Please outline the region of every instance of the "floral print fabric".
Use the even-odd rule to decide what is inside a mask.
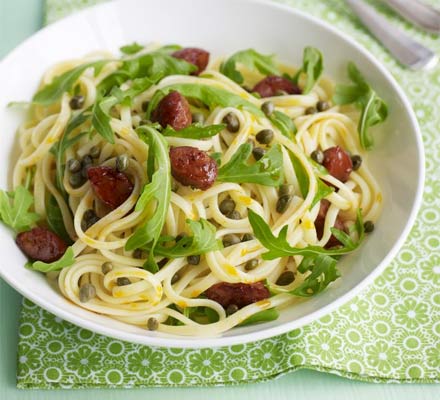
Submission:
[[[427,176],[423,204],[409,238],[395,259],[374,284],[348,303],[329,315],[309,325],[280,336],[255,343],[216,349],[176,349],[154,348],[122,342],[81,329],[55,317],[26,300],[23,304],[21,319],[17,374],[18,386],[22,388],[140,387],[155,386],[186,386],[219,385],[266,380],[304,367],[338,374],[349,378],[378,382],[440,382],[440,118],[440,67],[425,73],[415,73],[401,68],[391,57],[359,24],[342,0],[311,1],[307,0],[282,0],[282,2],[322,18],[354,38],[368,49],[389,68],[408,95],[421,125],[426,152]],[[81,7],[100,2],[96,0],[47,0],[47,22],[53,21]],[[383,13],[417,40],[440,52],[440,43],[437,36],[425,34],[391,14],[385,6],[373,1]]]

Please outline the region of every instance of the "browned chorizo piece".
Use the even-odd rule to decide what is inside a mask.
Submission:
[[[342,182],[346,182],[348,180],[349,176],[353,169],[353,166],[351,158],[349,154],[339,146],[336,146],[329,148],[324,151],[324,159],[322,165],[328,170],[329,174]]]
[[[210,287],[205,293],[208,298],[221,304],[225,309],[231,305],[235,305],[241,308],[251,304],[270,297],[270,292],[264,285],[262,282],[258,282],[250,284],[220,282]]]
[[[259,93],[261,97],[270,97],[279,95],[284,93],[287,94],[300,94],[301,92],[300,88],[296,85],[286,78],[281,77],[272,75],[273,76],[268,76],[256,84],[252,91]]]
[[[209,61],[210,53],[202,49],[198,48],[184,48],[177,51],[172,54],[173,57],[185,60],[187,62],[193,64],[197,67],[197,70],[192,73],[192,75],[198,75],[205,70],[207,66]]]
[[[172,175],[177,181],[186,186],[191,186],[198,189],[205,190],[212,186],[217,176],[218,170],[217,163],[205,152],[193,147],[187,146],[182,146],[180,147],[175,147],[170,149],[171,170]]]
[[[321,240],[323,233],[324,228],[325,220],[330,204],[329,200],[323,199],[320,203],[320,209],[317,217],[315,221],[315,226],[318,240]],[[328,241],[324,247],[328,249],[337,246],[341,244],[337,238],[333,235],[331,235]],[[334,226],[334,228],[345,231],[346,229],[342,220],[337,216]]]
[[[19,233],[16,238],[16,242],[19,247],[27,257],[34,261],[41,261],[46,263],[50,263],[56,261],[63,256],[67,248],[67,244],[57,235],[48,229],[40,227],[36,227],[29,231]]]
[[[116,169],[106,166],[89,167],[87,171],[88,178],[97,198],[110,208],[114,209],[121,205],[130,195],[133,190],[133,184],[125,173],[117,171]]]
[[[158,122],[163,128],[170,126],[176,130],[180,130],[189,126],[192,122],[192,116],[189,103],[185,97],[176,91],[172,91],[162,98],[151,114],[153,122]]]

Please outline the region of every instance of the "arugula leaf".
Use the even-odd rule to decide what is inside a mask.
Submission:
[[[342,247],[327,249],[317,246],[309,246],[302,248],[296,248],[291,246],[286,239],[288,226],[284,226],[280,232],[278,237],[275,237],[267,223],[258,215],[250,209],[248,211],[248,217],[255,236],[268,251],[262,255],[263,259],[270,260],[281,257],[299,255],[307,257],[316,257],[320,255],[327,255],[334,256],[346,254],[355,250],[363,240],[364,236],[364,231],[361,213],[358,211],[355,226],[358,236],[358,240],[354,241],[348,234],[335,228],[331,228],[332,234],[342,243]]]
[[[62,216],[62,214],[55,197],[51,195],[46,202],[46,206],[47,222],[52,231],[62,238],[66,243],[71,244],[73,243],[71,239],[66,230]]]
[[[268,75],[280,75],[280,72],[274,62],[274,55],[263,55],[252,49],[248,49],[237,52],[227,59],[220,67],[220,72],[237,83],[241,85],[244,81],[242,74],[237,70],[236,65],[238,63],[242,64],[250,70],[258,70],[261,74]]]
[[[215,136],[224,129],[225,129],[226,125],[222,124],[203,126],[197,124],[193,124],[189,126],[178,131],[174,130],[171,126],[167,126],[162,132],[162,135],[167,136],[183,138],[196,139],[201,139]]]
[[[208,307],[186,307],[184,310],[184,314],[191,319],[196,322],[200,324],[208,324],[218,322],[219,318],[217,312],[212,309]]]
[[[98,91],[104,95],[108,94],[114,86],[118,87],[123,83],[129,80],[133,80],[143,78],[150,78],[158,74],[162,78],[171,75],[189,75],[197,69],[196,66],[183,60],[171,56],[170,53],[179,47],[173,46],[165,46],[155,51],[144,54],[128,60],[124,60],[121,67],[102,81],[98,86]]]
[[[283,135],[292,140],[294,140],[297,129],[292,119],[282,112],[275,110],[269,118],[272,123],[278,128]]]
[[[168,86],[155,93],[149,104],[147,111],[147,118],[150,118],[152,112],[157,106],[160,100],[171,91],[177,91],[185,97],[199,100],[205,104],[211,109],[213,109],[218,106],[227,107],[241,108],[252,113],[257,116],[264,117],[264,113],[255,105],[239,96],[219,88],[202,84],[183,83]]]
[[[29,108],[32,104],[31,102],[25,101],[12,101],[8,103],[6,107],[9,108],[15,108],[24,109]]]
[[[33,102],[42,105],[50,105],[56,101],[66,92],[70,91],[75,83],[87,68],[95,68],[95,71],[101,69],[103,65],[110,60],[101,60],[95,62],[84,64],[70,70],[54,78],[50,84],[45,86],[36,93],[33,98]]]
[[[341,105],[354,103],[361,111],[361,115],[358,126],[360,142],[364,149],[369,150],[374,146],[374,140],[367,130],[371,127],[385,121],[388,115],[388,108],[386,104],[376,93],[366,81],[362,74],[353,62],[348,63],[348,74],[354,85],[337,85],[333,99],[334,102]]]
[[[215,153],[211,153],[209,156],[216,161],[218,167],[222,166],[221,165],[221,158],[223,154],[222,152],[213,152]]]
[[[50,263],[46,263],[41,261],[29,262],[26,265],[27,268],[45,273],[52,271],[57,271],[69,266],[73,265],[75,261],[74,254],[72,247],[68,247],[66,251],[62,257],[58,260],[54,262]]]
[[[252,152],[252,145],[248,143],[244,143],[239,147],[237,151],[232,157],[229,162],[222,166],[218,171],[217,181],[225,182],[246,183],[254,183],[266,186],[278,186],[282,183],[284,178],[283,173],[283,156],[280,144],[274,144],[261,159],[252,164],[247,164]]]
[[[298,183],[301,194],[305,199],[309,191],[309,187],[310,183],[308,175],[307,175],[303,165],[302,164],[299,160],[293,153],[289,151],[289,154],[291,162],[293,166]]]
[[[34,223],[40,219],[39,215],[33,212],[29,212],[29,208],[34,204],[34,197],[24,186],[18,186],[14,192],[6,192],[0,189],[0,219],[3,223],[11,228],[16,232],[19,232],[29,230]]]
[[[92,111],[92,125],[97,132],[105,139],[110,143],[113,144],[115,143],[115,135],[111,127],[110,123],[111,119],[110,112],[111,108],[118,103],[118,99],[113,96],[109,96],[111,97],[106,97],[102,100],[95,102]]]
[[[135,210],[140,211],[148,207],[150,208],[154,207],[154,210],[145,223],[137,229],[127,242],[125,248],[130,251],[144,246],[150,244],[150,249],[149,260],[150,264],[156,264],[153,259],[154,249],[157,243],[164,225],[170,201],[171,193],[171,172],[170,161],[168,153],[168,145],[165,139],[158,131],[151,127],[145,126],[141,126],[136,130],[142,140],[149,144],[148,172],[151,177],[150,183],[145,185],[136,205]]]
[[[278,309],[277,311],[276,308],[271,308],[269,309],[260,311],[253,315],[252,315],[238,325],[239,326],[245,326],[252,325],[257,323],[266,322],[272,321],[278,319],[279,315]]]
[[[319,178],[317,178],[317,191],[313,200],[311,204],[311,208],[313,208],[318,202],[326,197],[334,191],[334,188],[326,184]]]
[[[92,112],[92,125],[99,134],[110,143],[114,144],[115,140],[115,136],[110,124],[111,118],[110,112],[115,105],[119,103],[131,102],[131,99],[143,92],[156,83],[160,79],[162,75],[155,74],[151,78],[147,77],[135,79],[129,89],[123,91],[116,87],[111,91],[111,95],[103,98],[100,100],[95,102]]]
[[[205,219],[201,219],[198,221],[187,219],[186,222],[187,222],[192,233],[192,236],[183,236],[172,248],[161,243],[168,243],[170,238],[160,238],[157,244],[154,248],[154,254],[170,258],[178,258],[193,255],[200,255],[212,251],[220,250],[222,247],[221,241],[216,239],[216,228]],[[146,250],[151,250],[149,246],[146,246]]]
[[[140,45],[136,42],[131,43],[133,44],[123,46],[119,49],[122,53],[130,55],[135,54],[142,50],[145,47]]]
[[[289,155],[294,168],[297,179],[302,196],[305,199],[309,191],[310,181],[308,176],[303,166],[293,153],[289,151]],[[317,178],[317,191],[313,200],[311,204],[311,208],[322,199],[324,198],[334,191],[334,188],[327,185],[319,178]]]
[[[51,147],[50,152],[55,156],[56,164],[56,180],[57,186],[64,196],[68,195],[67,194],[63,184],[64,170],[65,166],[63,161],[64,155],[67,149],[73,145],[88,133],[84,132],[80,133],[73,137],[70,137],[71,133],[77,128],[87,121],[91,117],[90,110],[88,109],[70,119],[69,123],[68,123],[64,132],[61,136],[58,142],[57,142]]]
[[[303,89],[303,94],[309,93],[313,88],[316,83],[319,79],[323,71],[323,60],[322,53],[318,49],[311,47],[305,47],[303,54],[303,64],[296,74],[293,78],[294,83],[298,83],[301,74],[306,74],[306,83]]]
[[[341,276],[340,272],[337,268],[337,260],[331,256],[325,255],[320,255],[316,257],[305,257],[299,266],[298,271],[302,273],[309,271],[312,272],[306,278],[303,283],[296,288],[288,292],[289,294],[302,297],[311,297],[321,292],[331,283]]]
[[[181,59],[176,58],[163,52],[156,52],[154,53],[149,53],[153,56],[151,58],[150,75],[161,74],[164,76],[175,75],[189,75],[193,72],[197,70],[196,66]]]

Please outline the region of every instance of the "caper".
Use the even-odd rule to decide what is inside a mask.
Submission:
[[[353,155],[351,158],[351,159],[353,166],[353,170],[358,170],[360,167],[362,163],[362,157],[359,155]]]
[[[372,233],[370,232],[374,231],[375,227],[373,222],[371,221],[366,221],[364,224],[364,229],[365,233]]]
[[[86,231],[94,224],[99,221],[99,217],[98,217],[93,209],[89,209],[84,213],[83,218],[81,224],[81,230]]]
[[[89,155],[94,159],[98,158],[100,154],[100,148],[97,146],[92,146],[89,151]]]
[[[270,129],[264,129],[260,131],[259,131],[256,136],[256,140],[261,144],[268,144],[273,140],[274,134],[272,130]]]
[[[86,178],[88,177],[87,171],[89,167],[93,164],[93,161],[90,155],[87,155],[83,157],[81,161],[81,172],[83,177]]]
[[[267,101],[262,104],[261,109],[266,116],[269,117],[273,113],[275,108],[274,103],[270,101]]]
[[[320,164],[322,164],[324,160],[324,153],[320,150],[316,150],[312,152],[310,156],[316,162]]]
[[[142,259],[144,255],[142,249],[141,249],[138,248],[133,251],[133,258],[140,259]]]
[[[290,184],[284,184],[280,186],[279,191],[279,197],[280,197],[287,195],[293,195],[294,193],[294,186]]]
[[[159,322],[156,318],[152,317],[150,317],[147,322],[147,326],[148,330],[153,331],[157,330],[159,326]]]
[[[236,210],[234,210],[232,211],[231,212],[227,214],[227,216],[229,219],[238,220],[242,219],[241,213]]]
[[[289,195],[284,195],[279,198],[276,204],[276,211],[279,213],[283,213],[286,211],[292,200],[293,196]]]
[[[87,166],[89,166],[93,164],[93,160],[91,156],[90,155],[86,155],[81,159],[81,163],[82,167]]]
[[[239,307],[235,304],[232,304],[228,305],[226,309],[226,313],[227,315],[231,315],[238,311],[239,309]]]
[[[76,159],[69,159],[67,163],[67,167],[69,171],[69,172],[74,173],[79,172],[81,169],[81,162]]]
[[[237,116],[233,112],[229,112],[231,113],[226,114],[222,121],[226,126],[227,130],[232,133],[235,133],[239,131],[240,127],[240,123]]]
[[[203,114],[199,112],[196,112],[192,114],[192,122],[195,123],[203,124],[205,119]]]
[[[180,277],[179,273],[175,273],[171,279],[171,284],[173,284],[179,281]]]
[[[113,270],[113,264],[110,262],[104,262],[101,267],[102,272],[104,275]]]
[[[259,160],[265,155],[266,151],[266,150],[260,147],[256,147],[252,150],[252,154],[255,160],[257,161]]]
[[[312,115],[317,113],[317,109],[314,107],[309,107],[305,109],[305,114],[308,115]]]
[[[318,112],[322,112],[327,110],[331,107],[330,106],[329,102],[325,101],[318,101],[316,105],[316,108]]]
[[[177,192],[179,188],[179,186],[176,180],[175,179],[171,179],[171,188],[172,192]]]
[[[188,235],[184,232],[183,232],[179,234],[178,234],[175,239],[176,242],[180,241],[183,238],[187,236]]]
[[[84,96],[80,95],[75,95],[77,96],[72,97],[69,103],[69,105],[72,110],[76,110],[80,109],[84,106],[85,100]]]
[[[123,154],[116,157],[115,166],[117,170],[118,171],[120,172],[125,171],[128,167],[129,159],[127,155]]]
[[[148,108],[149,104],[149,101],[143,101],[141,107],[142,111],[146,112]]]
[[[295,277],[294,273],[291,271],[284,271],[279,277],[276,282],[277,285],[281,286],[285,286],[290,284],[294,281]]]
[[[226,215],[230,213],[235,209],[236,205],[235,201],[231,199],[227,198],[220,203],[219,208],[222,213],[222,214]]]
[[[87,302],[92,299],[96,296],[96,290],[95,286],[89,283],[85,283],[87,284],[82,285],[79,291],[79,296],[80,302],[84,303]]]
[[[240,239],[237,235],[233,234],[228,234],[224,236],[222,242],[223,240],[223,246],[226,247],[227,247],[240,243],[241,240]]]
[[[249,240],[254,240],[255,238],[252,234],[248,233],[244,234],[241,241],[244,242],[251,241]]]
[[[192,256],[188,256],[187,259],[188,264],[193,265],[198,265],[200,262],[200,255],[190,255]]]
[[[117,277],[117,282],[116,282],[118,286],[123,286],[130,285],[131,283],[130,279],[126,277],[119,277],[118,279]]]
[[[84,183],[85,181],[81,171],[74,173],[69,176],[69,183],[74,189],[77,188],[81,187]]]
[[[167,264],[169,260],[168,258],[164,258],[157,263],[159,268],[161,268]]]
[[[258,265],[259,264],[259,260],[255,258],[247,261],[244,268],[248,271],[255,269]]]

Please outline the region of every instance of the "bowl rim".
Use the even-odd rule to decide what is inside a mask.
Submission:
[[[308,324],[328,314],[353,298],[369,285],[390,263],[404,243],[414,223],[421,205],[425,178],[425,156],[421,131],[413,109],[405,93],[388,70],[366,49],[341,31],[333,27],[327,22],[305,12],[289,6],[268,0],[239,0],[243,3],[256,4],[276,8],[305,20],[312,25],[316,25],[335,34],[341,41],[350,45],[370,61],[387,81],[393,89],[402,103],[411,123],[410,129],[415,132],[415,137],[419,157],[417,186],[412,206],[406,223],[399,237],[381,262],[364,278],[346,293],[321,308],[295,320],[271,327],[264,328],[259,331],[232,336],[198,337],[195,341],[193,337],[177,336],[141,336],[137,333],[122,331],[116,328],[104,327],[97,322],[86,320],[65,310],[55,304],[47,302],[27,290],[0,268],[0,276],[11,286],[25,297],[37,305],[61,318],[78,326],[103,335],[129,342],[158,347],[193,348],[219,347],[250,343],[280,335]],[[102,8],[111,7],[115,4],[122,4],[125,0],[114,0],[109,2],[95,5],[73,13],[41,29],[23,41],[5,56],[0,62],[0,69],[27,43],[50,31],[55,30],[67,20],[78,18],[98,12]]]

